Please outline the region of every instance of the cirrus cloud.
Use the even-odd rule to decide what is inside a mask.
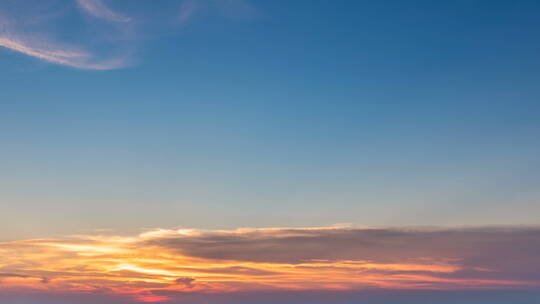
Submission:
[[[95,17],[104,19],[109,21],[118,22],[129,22],[131,19],[128,17],[116,12],[112,10],[107,6],[100,0],[77,0],[78,5],[85,11],[91,15]]]
[[[32,0],[21,1],[7,0],[0,3],[0,47],[51,63],[80,69],[97,70],[107,70],[123,68],[132,65],[134,61],[133,55],[140,44],[169,27],[173,30],[175,22],[184,24],[203,8],[219,10],[224,15],[235,17],[231,12],[242,12],[252,7],[242,0],[230,0],[218,3],[213,0],[202,0],[194,2],[190,0],[172,0],[156,4],[152,3],[152,10],[161,12],[158,18],[148,18],[147,7],[151,1],[145,0],[132,0],[139,2],[138,9],[122,11],[126,3],[120,3],[120,10],[111,9],[106,0]],[[81,12],[93,18],[80,18]]]

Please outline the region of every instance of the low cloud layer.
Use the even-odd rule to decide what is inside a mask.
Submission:
[[[310,291],[409,290],[493,290],[540,289],[540,228],[406,229],[373,229],[345,227],[322,227],[318,228],[292,228],[246,229],[218,231],[192,230],[153,230],[133,237],[82,236],[65,239],[42,239],[0,243],[0,293],[26,292],[107,294],[126,297],[148,302],[170,300],[186,294],[223,293],[273,291]]]

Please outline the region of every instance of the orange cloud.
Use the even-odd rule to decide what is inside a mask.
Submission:
[[[319,228],[294,228],[244,229],[221,231],[187,230],[154,230],[133,237],[81,236],[63,239],[39,239],[0,243],[0,292],[17,292],[80,293],[125,295],[143,302],[159,302],[185,293],[228,293],[232,292],[316,290],[412,289],[486,289],[540,287],[540,258],[536,253],[540,248],[540,229],[478,229],[444,230],[362,229],[342,227],[323,227]]]

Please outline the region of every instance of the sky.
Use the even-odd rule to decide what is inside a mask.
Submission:
[[[364,303],[398,304],[435,301],[439,303],[537,303],[540,296],[540,221],[540,100],[540,2],[531,0],[374,1],[362,0],[159,0],[0,0],[0,254],[0,294],[10,304],[72,303],[74,297],[92,304],[156,302],[161,303]]]

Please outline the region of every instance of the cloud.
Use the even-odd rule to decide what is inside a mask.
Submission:
[[[529,249],[540,250],[540,235],[537,229],[517,228],[423,229],[393,229],[381,228],[365,229],[330,227],[313,229],[299,228],[267,229],[244,229],[228,231],[193,231],[187,234],[183,232],[176,233],[163,231],[147,242],[151,245],[157,245],[186,255],[216,259],[256,262],[301,263],[315,259],[336,260],[358,259],[390,263],[402,262],[416,260],[420,257],[436,257],[450,260],[465,259],[472,264],[481,263],[498,264],[499,256],[491,253],[495,249],[505,253],[503,257],[523,256],[522,246],[526,244],[534,244],[539,247]],[[536,258],[532,255],[527,258]]]
[[[179,0],[161,1],[154,3],[150,1],[134,0],[129,2],[140,1],[135,5],[127,5],[123,2],[119,2],[121,12],[111,9],[104,0],[27,0],[23,1],[0,1],[0,47],[54,64],[89,70],[110,70],[128,67],[135,62],[133,58],[142,44],[165,33],[171,34],[178,29],[178,24],[183,25],[192,20],[193,16],[202,12],[214,12],[218,15],[230,18],[245,18],[253,15],[255,10],[249,3],[242,0]],[[81,18],[80,11],[93,18]]]
[[[0,34],[0,46],[26,55],[31,56],[53,63],[82,69],[103,70],[117,69],[127,66],[128,62],[125,57],[118,57],[98,60],[88,53],[70,46],[63,45],[41,39],[37,40],[30,39],[21,36],[4,34]]]
[[[128,297],[148,302],[169,299],[192,293],[203,294],[207,293],[308,291],[403,290],[460,290],[519,289],[540,290],[540,228],[482,228],[448,229],[357,228],[336,226],[311,228],[278,228],[223,230],[163,229],[150,231],[134,236],[111,236],[89,235],[60,239],[25,240],[0,243],[0,276],[2,280],[0,292],[27,290],[32,292],[61,293],[87,292]]]
[[[187,1],[183,1],[180,7],[178,15],[176,19],[179,24],[183,25],[189,22],[193,16],[200,8],[200,2],[193,0],[185,0]]]
[[[1,277],[12,278],[26,278],[29,276],[25,275],[10,273],[0,273],[0,279]]]
[[[90,50],[89,46],[93,44],[92,39],[79,39],[78,43],[61,42],[53,37],[63,33],[57,33],[52,29],[59,28],[57,23],[61,23],[63,15],[57,12],[58,7],[53,5],[49,6],[40,6],[39,3],[35,3],[41,10],[37,12],[17,2],[16,5],[9,5],[5,7],[0,3],[0,47],[55,64],[81,69],[100,70],[108,70],[122,68],[128,66],[131,61],[129,57],[129,52],[122,52],[118,54],[102,55],[96,54],[113,50],[96,49]],[[33,2],[29,0],[27,4],[31,7]]]
[[[191,21],[196,14],[206,12],[213,12],[220,16],[232,19],[252,19],[258,15],[258,11],[250,2],[243,0],[183,0],[180,7],[176,20],[179,24],[183,25]]]
[[[180,284],[186,287],[191,288],[194,286],[193,283],[196,279],[187,277],[183,277],[185,278],[179,278],[174,281],[178,284]]]
[[[128,17],[113,11],[109,8],[100,0],[77,0],[78,5],[86,12],[94,17],[103,19],[108,21],[117,22],[129,22],[131,19]]]

